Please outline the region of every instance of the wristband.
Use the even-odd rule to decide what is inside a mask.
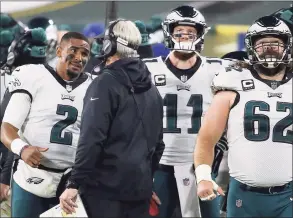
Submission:
[[[197,167],[196,166],[195,172],[196,176],[197,184],[203,180],[209,181],[213,181],[211,175],[211,167],[208,165],[206,164],[202,164]]]
[[[22,150],[25,146],[28,146],[28,143],[25,142],[19,138],[17,138],[13,140],[10,147],[11,147],[11,151],[16,154],[20,156],[20,154]]]
[[[23,150],[29,147],[29,145],[25,145],[21,150],[19,154],[19,157],[22,159],[21,157]]]

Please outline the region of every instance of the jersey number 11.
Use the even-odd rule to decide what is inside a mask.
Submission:
[[[166,94],[163,100],[164,100],[164,106],[166,106],[166,113],[165,115],[167,120],[166,121],[166,128],[164,128],[164,133],[181,133],[181,128],[177,128],[177,106],[178,98],[177,94]],[[196,134],[198,133],[201,126],[201,119],[203,110],[202,109],[203,100],[202,95],[198,94],[192,94],[189,99],[188,104],[187,102],[187,107],[192,107],[193,110],[191,118],[191,128],[188,128],[188,134]]]

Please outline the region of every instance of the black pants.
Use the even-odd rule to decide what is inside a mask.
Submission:
[[[150,199],[145,200],[131,201],[125,201],[107,200],[97,199],[97,196],[87,195],[81,195],[82,200],[86,210],[89,218],[141,218],[145,218],[149,217],[149,211]]]

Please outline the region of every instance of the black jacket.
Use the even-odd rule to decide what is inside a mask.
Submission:
[[[13,158],[14,156],[12,152],[11,153],[1,141],[0,143],[0,183],[2,183],[8,185],[10,184],[11,172],[12,168]],[[3,100],[1,103],[0,123],[0,127],[2,125],[2,121],[8,104],[11,97],[11,95],[7,90],[4,95]],[[9,155],[7,154],[12,153],[8,159],[8,157]],[[9,161],[6,160],[10,159],[9,160]]]
[[[104,66],[104,61],[103,63],[100,59],[92,57],[91,57],[86,66],[85,67],[84,72],[87,72],[94,75],[99,75],[100,72],[99,72]]]
[[[77,150],[75,163],[70,180],[76,183],[80,186],[81,192],[87,192],[87,194],[95,194],[98,198],[120,200],[137,200],[151,198],[152,190],[153,173],[157,167],[165,146],[163,142],[163,104],[162,99],[156,87],[152,84],[150,74],[146,66],[140,59],[132,58],[126,58],[117,61],[103,69],[101,75],[93,81],[88,89],[84,99],[84,105],[81,124],[81,132]]]

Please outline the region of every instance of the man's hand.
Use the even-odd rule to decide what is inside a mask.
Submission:
[[[73,189],[69,188],[70,189],[66,189],[62,194],[59,199],[60,199],[60,205],[63,211],[67,213],[68,214],[75,213],[75,208],[77,208],[76,200],[78,192],[78,190],[77,189]]]
[[[0,202],[4,201],[8,199],[9,193],[10,188],[9,185],[4,184],[0,183]]]
[[[36,168],[40,165],[40,162],[43,156],[41,153],[41,152],[45,152],[49,149],[48,148],[44,148],[36,146],[29,146],[25,148],[24,148],[22,152],[21,153],[21,159],[26,163],[31,166],[31,167]]]
[[[158,197],[155,192],[153,192],[152,197],[150,202],[149,213],[150,216],[153,217],[157,216],[159,213],[158,205],[161,205],[160,199]]]
[[[161,205],[161,202],[159,198],[156,194],[157,193],[153,192],[152,197],[152,198],[156,203],[157,205]]]
[[[209,201],[214,199],[215,197],[216,199],[216,194],[213,192],[215,191],[220,194],[220,195],[225,196],[225,195],[221,187],[219,186],[213,181],[211,181],[203,180],[199,182],[197,186],[197,193],[199,197],[202,201]]]

